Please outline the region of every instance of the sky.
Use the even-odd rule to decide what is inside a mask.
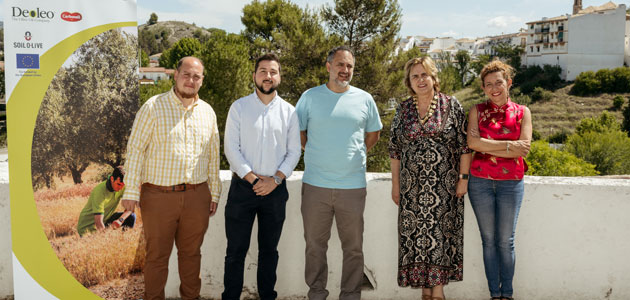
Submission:
[[[517,32],[520,28],[525,27],[526,22],[539,20],[545,17],[554,17],[572,12],[573,0],[531,0],[509,1],[485,0],[399,0],[399,4],[402,9],[402,21],[401,36],[418,35],[429,37],[438,37],[471,38]],[[243,28],[240,19],[243,7],[252,0],[137,0],[138,10],[138,24],[146,23],[151,13],[156,12],[159,21],[175,20],[188,22],[207,28],[211,27],[223,29],[229,32],[239,33]],[[323,5],[333,5],[333,0],[290,0],[302,7],[319,8]],[[583,0],[583,7],[604,4],[608,0]],[[630,2],[612,1],[618,4],[624,4],[628,6]],[[4,0],[0,0],[0,7],[4,10]],[[4,20],[4,11],[0,16],[0,21]]]
[[[531,0],[509,1],[485,0],[399,0],[399,4],[402,9],[402,21],[401,36],[418,35],[429,37],[439,37],[471,38],[517,32],[520,28],[525,27],[526,22],[572,13],[573,0]],[[138,0],[138,20],[139,24],[145,23],[153,11],[158,15],[158,20],[179,20],[184,21],[205,27],[214,27],[237,33],[243,29],[240,19],[243,7],[252,0],[228,0],[220,1],[198,0]],[[325,4],[334,5],[333,0],[290,0],[302,7],[306,7],[306,3],[312,8],[318,8]],[[583,8],[593,5],[597,6],[605,3],[609,0],[583,0]],[[613,1],[617,4],[623,4],[627,7],[630,2]]]

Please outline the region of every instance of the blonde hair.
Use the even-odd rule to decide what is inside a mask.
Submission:
[[[428,56],[421,57],[410,59],[405,65],[404,70],[405,71],[404,84],[407,88],[410,95],[415,97],[415,91],[412,89],[410,79],[410,72],[413,67],[417,65],[422,65],[425,70],[427,74],[431,76],[434,82],[433,88],[436,93],[440,91],[439,85],[438,70],[433,60]]]
[[[506,81],[512,79],[514,74],[514,69],[509,65],[503,62],[497,58],[496,58],[484,66],[480,73],[481,82],[482,86],[485,78],[487,75],[496,72],[501,72],[501,73]]]

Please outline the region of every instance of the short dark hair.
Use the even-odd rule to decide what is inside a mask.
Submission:
[[[336,53],[340,51],[348,51],[352,56],[354,61],[354,53],[350,47],[343,45],[342,46],[338,46],[330,50],[329,52],[326,60],[328,63],[332,63],[333,60]]]
[[[117,166],[119,167],[114,168],[113,173],[112,171],[111,177],[113,177],[114,181],[119,178],[122,183],[124,178],[125,173],[123,167],[121,166]]]
[[[274,61],[278,63],[279,70],[277,71],[281,71],[281,67],[280,63],[279,58],[275,53],[271,52],[272,53],[267,53],[257,58],[255,62],[255,66],[254,73],[258,71],[257,70],[261,61]]]
[[[178,61],[176,65],[176,70],[179,71],[185,59],[189,58],[193,58],[197,60],[201,64],[202,68],[206,69],[205,68],[205,65],[204,67],[202,60],[198,58],[193,56],[185,56],[187,57],[183,57],[179,60]]]

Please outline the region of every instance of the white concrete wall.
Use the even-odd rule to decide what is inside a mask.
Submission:
[[[630,180],[590,178],[526,177],[525,196],[518,224],[516,240],[517,264],[514,285],[516,298],[529,300],[556,299],[590,300],[595,299],[630,299],[630,240],[628,236],[630,204]],[[368,174],[368,197],[365,214],[365,263],[371,274],[376,286],[373,291],[364,291],[362,299],[419,299],[419,290],[396,287],[397,259],[397,208],[390,200],[391,181],[389,174]],[[290,197],[287,207],[287,216],[281,240],[277,290],[281,299],[304,299],[307,289],[303,279],[304,265],[304,244],[300,205],[301,173],[296,173],[289,180]],[[488,299],[482,260],[481,245],[476,220],[466,199],[465,216],[465,252],[464,281],[450,284],[446,287],[447,299]],[[224,257],[226,244],[223,215],[230,174],[224,171],[222,175],[224,191],[218,213],[212,220],[203,247],[202,296],[218,300],[222,291]],[[2,266],[0,270],[0,297],[11,294],[11,277],[9,241],[9,221],[8,194],[5,180],[0,186],[1,198],[0,238],[5,242],[0,250]],[[341,252],[336,230],[333,229],[328,255],[330,299],[337,299],[341,268]],[[257,245],[254,230],[251,248],[246,259],[245,295],[255,295]],[[167,296],[176,297],[178,293],[177,263],[173,254],[167,286]]]

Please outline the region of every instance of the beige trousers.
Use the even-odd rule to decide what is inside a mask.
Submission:
[[[326,299],[329,293],[326,289],[328,273],[327,256],[328,243],[334,216],[337,226],[338,234],[342,245],[343,257],[340,300],[359,300],[361,296],[361,286],[363,278],[364,261],[362,247],[364,223],[363,216],[365,206],[366,188],[352,189],[333,189],[318,187],[303,183],[301,212],[302,212],[306,245],[305,281],[309,287],[308,298],[314,300]]]

